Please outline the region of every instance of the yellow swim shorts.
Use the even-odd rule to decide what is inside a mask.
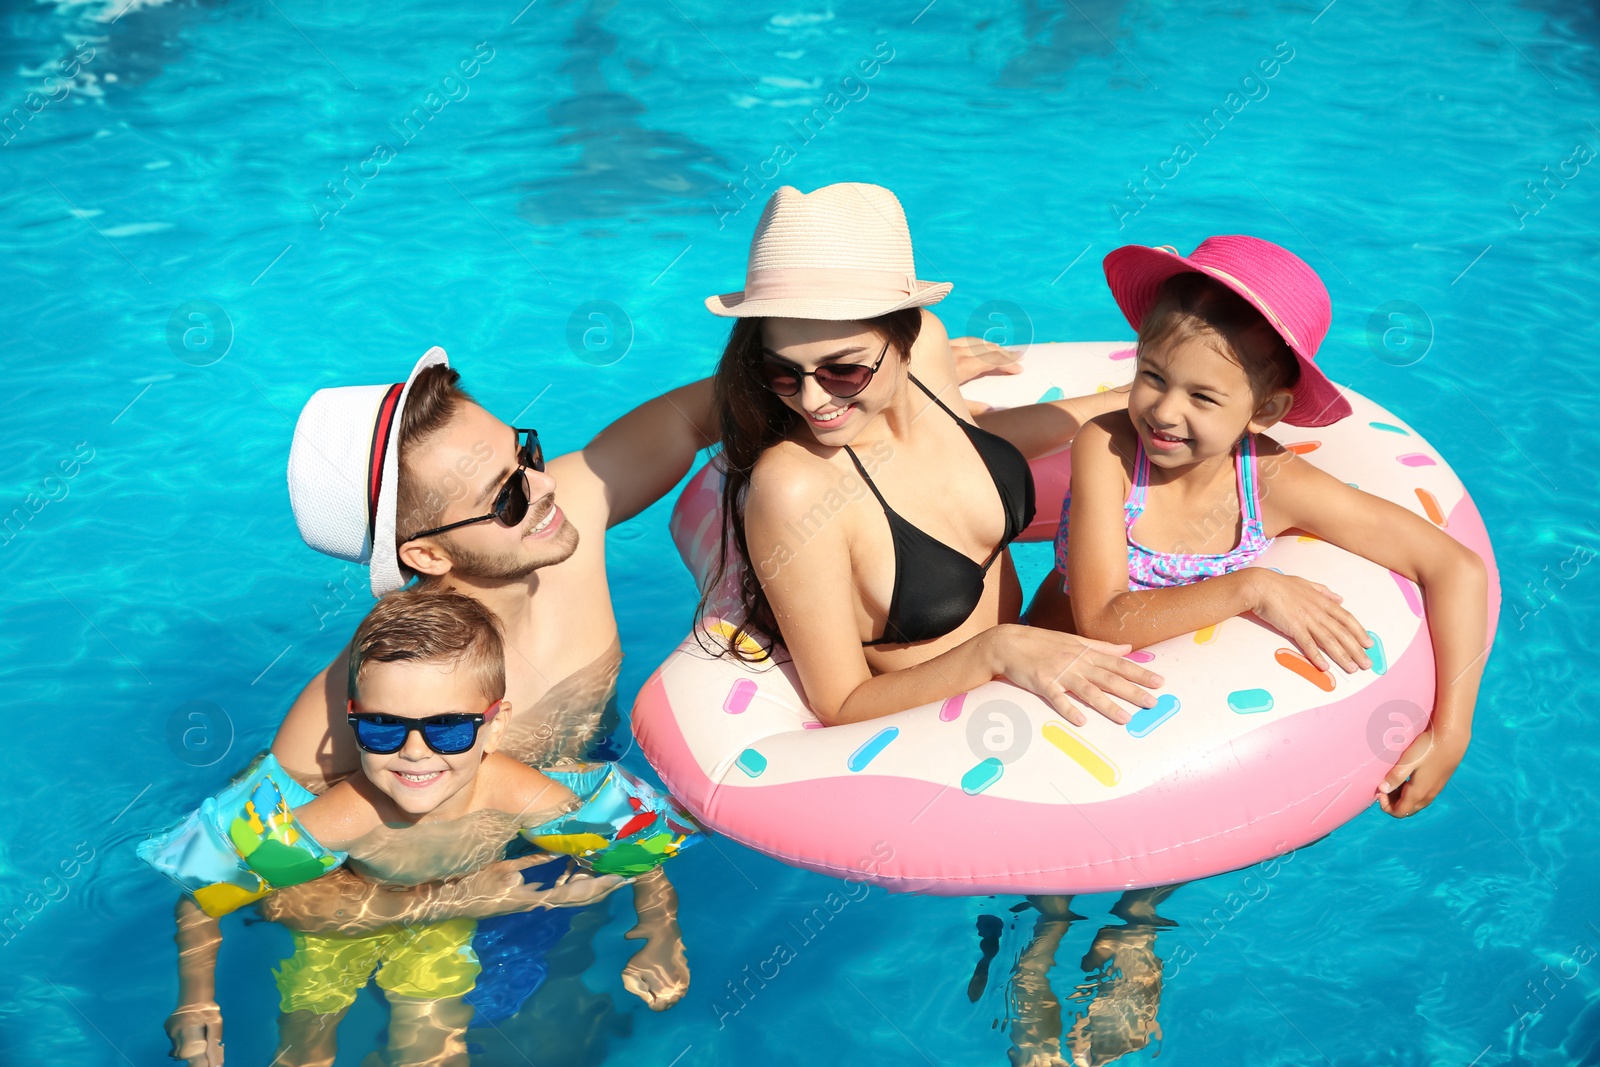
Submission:
[[[439,999],[462,996],[473,988],[481,966],[471,944],[477,924],[473,919],[457,918],[433,923],[391,928],[373,934],[357,936],[324,935],[293,932],[295,951],[274,973],[281,996],[281,1012],[288,1013],[301,1010],[330,1015],[348,1007],[375,972],[378,986],[386,991],[418,999]]]

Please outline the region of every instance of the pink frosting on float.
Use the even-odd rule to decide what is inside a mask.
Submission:
[[[1239,739],[1193,755],[1177,772],[1134,794],[1094,804],[1044,804],[965,794],[953,786],[897,777],[841,775],[763,786],[715,782],[701,769],[680,731],[658,670],[639,692],[632,727],[669,789],[715,831],[790,864],[841,877],[859,876],[862,857],[882,857],[884,843],[892,853],[868,878],[891,889],[935,894],[1092,892],[1172,883],[1243,867],[1312,842],[1354,817],[1374,801],[1377,786],[1394,762],[1392,725],[1373,716],[1392,700],[1427,708],[1434,690],[1432,649],[1424,629],[1405,650],[1390,655],[1388,671],[1356,695],[1269,724]],[[1481,519],[1469,497],[1450,516],[1450,532],[1484,557],[1490,573],[1490,634],[1499,607],[1498,576]],[[762,746],[776,754],[796,736],[794,732],[767,738]],[[1425,721],[1419,713],[1402,732],[1408,744]]]
[[[1267,657],[1197,661],[1194,642],[1175,640],[1161,655],[1176,716],[1149,718],[1135,749],[1106,734],[1072,730],[1032,712],[1033,743],[1053,742],[1011,765],[986,758],[964,775],[922,770],[965,755],[987,707],[1010,688],[999,684],[894,718],[895,731],[836,733],[821,728],[790,689],[774,687],[760,703],[732,701],[750,713],[724,714],[730,675],[685,668],[676,652],[639,693],[632,720],[640,745],[669,787],[713,830],[787,863],[842,877],[863,877],[896,890],[952,895],[992,893],[1078,893],[1171,883],[1244,867],[1316,840],[1372,805],[1376,786],[1424,722],[1434,689],[1433,659],[1417,585],[1392,574],[1401,597],[1364,620],[1380,638],[1385,670],[1355,681],[1335,671],[1333,692],[1323,695],[1303,673]],[[1499,606],[1498,574],[1480,515],[1444,464],[1400,462],[1380,432],[1351,452],[1352,437],[1379,425],[1364,418],[1324,439],[1348,478],[1367,483],[1352,463],[1361,462],[1387,497],[1407,506],[1455,500],[1448,513],[1427,516],[1484,558],[1489,572],[1490,640]],[[716,559],[719,474],[709,467],[691,480],[672,516],[672,534],[697,577]],[[1051,539],[1071,472],[1069,450],[1033,461],[1038,513],[1025,538]],[[1308,538],[1287,540],[1283,568],[1320,568],[1330,547]],[[1215,695],[1194,702],[1183,684],[1197,670],[1228,682],[1225,708]],[[1090,735],[1109,745],[1099,786],[1090,765],[1055,738],[1064,734],[1093,751]],[[844,757],[864,741],[877,759],[846,768]],[[1050,803],[1050,781],[1070,790],[1077,802]],[[1015,702],[1035,699],[1011,690]]]

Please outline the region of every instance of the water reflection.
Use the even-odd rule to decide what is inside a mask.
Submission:
[[[618,37],[600,23],[615,5],[608,0],[592,0],[576,18],[560,71],[572,78],[575,95],[552,104],[547,110],[549,125],[559,131],[552,144],[578,147],[579,158],[558,175],[523,184],[530,193],[519,206],[519,215],[538,226],[633,216],[644,209],[667,214],[710,214],[707,204],[726,191],[726,184],[705,168],[732,169],[718,154],[685,135],[647,127],[640,121],[647,109],[642,101],[608,84],[605,63],[617,50]],[[629,64],[637,76],[643,69]]]

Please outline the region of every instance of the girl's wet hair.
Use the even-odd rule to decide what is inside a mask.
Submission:
[[[350,696],[357,699],[360,677],[370,663],[408,662],[449,664],[475,684],[486,700],[502,699],[506,690],[504,648],[497,616],[479,601],[459,593],[413,587],[385,594],[359,625],[350,646]]]
[[[736,319],[714,377],[714,404],[720,416],[721,452],[717,459],[725,474],[722,496],[722,525],[719,560],[705,587],[696,614],[701,619],[712,606],[712,596],[729,573],[736,573],[739,616],[728,620],[739,628],[729,645],[741,659],[758,658],[751,650],[759,646],[764,652],[783,643],[779,627],[750,558],[745,534],[744,503],[754,466],[764,451],[788,436],[801,418],[768,388],[761,369],[765,357],[762,317]],[[865,325],[891,346],[901,360],[908,358],[921,328],[921,308],[913,307],[863,321]]]
[[[1280,388],[1293,388],[1301,374],[1298,360],[1281,335],[1255,307],[1227,286],[1199,272],[1184,272],[1164,281],[1157,299],[1146,314],[1138,335],[1138,348],[1142,352],[1152,345],[1169,344],[1210,335],[1222,339],[1222,349],[1244,370],[1258,403]]]

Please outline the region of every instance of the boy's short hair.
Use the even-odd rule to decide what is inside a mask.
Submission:
[[[1149,346],[1191,339],[1209,333],[1221,338],[1224,350],[1244,369],[1258,402],[1279,388],[1292,388],[1300,378],[1299,362],[1281,335],[1251,303],[1225,285],[1199,272],[1184,272],[1167,279],[1141,325],[1137,341],[1140,351]]]
[[[464,671],[466,677],[478,685],[485,700],[502,699],[506,692],[504,646],[498,621],[492,611],[473,598],[454,592],[409,588],[387,593],[361,622],[352,641],[350,655],[351,698],[357,697],[361,673],[368,664],[405,661],[451,664]]]

